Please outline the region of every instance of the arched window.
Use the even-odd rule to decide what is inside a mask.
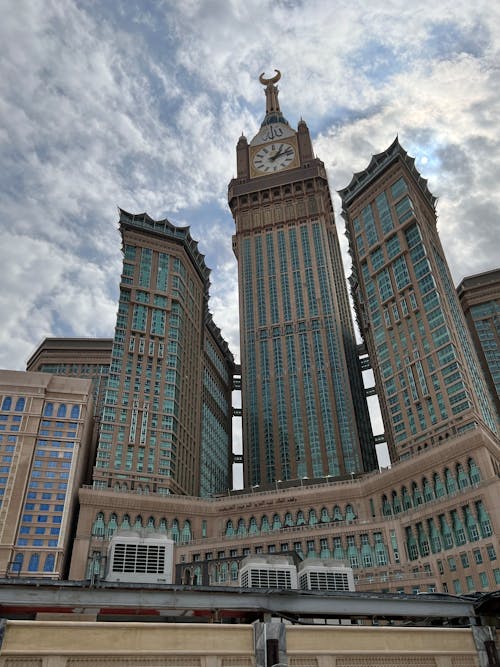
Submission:
[[[187,543],[191,541],[191,530],[190,521],[185,519],[182,531],[181,539],[183,543]]]
[[[443,540],[444,548],[447,549],[452,548],[454,545],[452,533],[445,516],[444,514],[439,516],[439,522],[441,535]]]
[[[5,396],[2,403],[2,410],[3,410],[7,411],[11,409],[12,402],[12,398],[8,396]]]
[[[167,531],[168,523],[166,519],[164,517],[160,519],[159,526],[159,532],[165,533]]]
[[[401,512],[401,503],[397,493],[394,489],[392,492],[392,506],[394,514],[397,514]]]
[[[392,508],[390,503],[388,500],[386,495],[384,494],[382,498],[382,513],[384,516],[388,516],[392,515]]]
[[[432,518],[427,520],[428,526],[428,533],[429,533],[431,549],[432,553],[437,553],[441,551],[442,547],[441,537],[433,519]]]
[[[403,509],[406,510],[410,509],[412,507],[412,503],[411,498],[406,487],[402,487],[401,493]]]
[[[466,489],[469,485],[469,478],[462,466],[459,462],[456,466],[456,475],[459,489]]]
[[[297,513],[297,517],[296,524],[297,526],[304,525],[305,523],[305,521],[303,511],[299,510]]]
[[[309,512],[309,519],[308,523],[312,526],[317,524],[317,518],[316,513],[314,509],[310,509]]]
[[[72,406],[70,415],[71,419],[78,419],[80,416],[80,407],[79,405],[76,405]]]
[[[48,416],[48,417],[53,415],[53,407],[54,409],[53,403],[47,403],[45,406],[44,412],[44,416]]]
[[[345,513],[346,521],[352,521],[356,519],[356,515],[353,508],[351,504],[347,504],[345,509]]]
[[[96,516],[96,518],[93,524],[92,531],[92,536],[104,536],[105,529],[104,518],[104,514],[100,511]]]
[[[405,529],[406,533],[407,550],[410,560],[417,560],[419,555],[418,551],[418,547],[411,527],[408,527]]]
[[[329,510],[325,507],[321,508],[320,522],[325,523],[331,522],[330,521],[330,517],[328,511]]]
[[[340,508],[337,504],[333,509],[333,520],[336,521],[343,521],[343,516]]]
[[[55,557],[53,553],[49,553],[46,557],[43,569],[44,572],[53,572],[55,565]]]
[[[277,530],[281,529],[281,520],[279,514],[274,514],[273,518],[272,529],[273,530]]]
[[[251,517],[249,523],[249,535],[258,534],[259,530],[257,524],[256,518],[255,517]]]
[[[179,529],[178,520],[174,519],[172,523],[171,533],[171,537],[176,543],[179,542],[179,536],[180,532]]]
[[[491,522],[487,511],[482,501],[478,501],[475,503],[476,507],[477,516],[479,523],[481,532],[483,539],[491,536],[493,531],[492,530]]]
[[[456,492],[456,482],[451,472],[447,467],[445,470],[445,484],[447,493],[450,495]]]
[[[434,496],[432,486],[427,478],[424,477],[422,481],[423,494],[425,502],[429,502],[433,500]]]
[[[130,518],[128,514],[125,514],[122,521],[121,528],[126,530],[130,529]]]
[[[117,521],[117,515],[114,513],[112,513],[106,529],[106,537],[111,538],[117,529],[118,528]]]
[[[198,566],[194,569],[193,580],[193,585],[198,586],[202,584],[201,571],[200,567]]]
[[[20,573],[22,569],[23,566],[24,556],[22,553],[17,553],[11,566],[12,572]]]
[[[413,503],[415,507],[423,503],[423,500],[421,492],[416,482],[412,482],[412,493]]]
[[[433,476],[434,490],[436,498],[439,498],[445,495],[446,491],[442,482],[439,474],[435,472]]]
[[[66,417],[67,409],[65,404],[60,404],[57,411],[57,417],[63,418]]]
[[[246,535],[246,527],[244,519],[240,518],[238,521],[237,530],[237,535],[242,536]]]
[[[192,573],[190,568],[186,568],[186,569],[183,574],[183,584],[186,585],[191,585],[192,583]]]
[[[232,536],[234,535],[234,531],[233,524],[232,520],[228,520],[226,523],[226,527],[225,534],[227,536]]]
[[[40,557],[39,553],[32,553],[29,561],[28,570],[30,572],[37,572],[39,568],[39,563]]]
[[[20,397],[19,399],[18,397],[15,407],[15,411],[18,412],[23,412],[25,407],[25,399],[24,397]]]
[[[237,562],[233,561],[230,566],[231,578],[232,581],[237,581],[238,579],[238,566]]]
[[[478,485],[481,481],[481,474],[480,469],[472,458],[469,458],[468,465],[470,481],[472,485]]]
[[[285,527],[293,527],[293,518],[291,513],[289,512],[288,511],[285,515],[285,519],[284,524]]]
[[[227,581],[228,575],[228,567],[227,563],[222,563],[220,567],[220,582],[223,583]]]
[[[155,520],[153,516],[150,516],[147,523],[147,528],[149,529],[153,529],[154,531],[155,525]]]
[[[141,530],[143,526],[142,517],[141,515],[137,515],[135,521],[134,526],[134,530]]]
[[[262,533],[266,533],[269,532],[270,529],[269,522],[267,515],[264,515],[261,520],[261,531]]]

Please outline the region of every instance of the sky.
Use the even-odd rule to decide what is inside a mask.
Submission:
[[[211,272],[210,309],[237,359],[239,342],[236,261],[230,248],[234,224],[227,205],[227,185],[235,173],[235,145],[242,132],[251,140],[265,115],[265,99],[258,75],[281,70],[280,104],[286,118],[295,127],[302,116],[308,124],[317,156],[326,163],[332,193],[348,185],[354,172],[365,169],[372,155],[384,151],[397,135],[436,195],[439,231],[456,285],[465,276],[500,266],[500,4],[486,0],[421,1],[395,0],[97,0],[0,0],[2,57],[0,61],[0,282],[0,368],[23,370],[34,349],[47,336],[112,337],[116,316],[121,257],[117,207],[189,227]],[[333,198],[347,275],[349,268],[339,196]]]

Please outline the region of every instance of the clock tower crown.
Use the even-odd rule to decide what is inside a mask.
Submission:
[[[240,137],[237,147],[237,181],[242,182],[247,180],[260,179],[266,176],[273,177],[283,172],[290,172],[304,166],[309,167],[315,160],[308,128],[305,122],[301,118],[297,130],[290,126],[280,109],[278,97],[279,90],[276,84],[281,78],[280,70],[275,70],[276,74],[270,78],[265,78],[263,73],[259,76],[260,83],[265,86],[266,106],[266,113],[258,132],[249,143],[244,136]]]

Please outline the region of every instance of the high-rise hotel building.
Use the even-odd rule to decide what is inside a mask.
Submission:
[[[42,373],[1,370],[0,375],[0,577],[37,577],[62,578],[66,576],[76,513],[78,488],[84,479],[91,441],[93,400],[90,380],[56,376]]]
[[[94,488],[141,493],[204,495],[224,491],[231,486],[231,442],[233,357],[208,311],[209,270],[187,228],[176,227],[167,220],[155,221],[146,214],[133,215],[121,210],[119,223],[122,237],[123,263],[117,320],[93,477]]]
[[[232,242],[238,261],[242,387],[244,474],[246,487],[292,479],[332,477],[376,468],[376,459],[349,304],[328,182],[323,162],[315,157],[307,125],[302,119],[296,130],[291,127],[280,110],[277,84],[279,73],[271,79],[261,78],[266,97],[266,114],[258,133],[250,142],[242,135],[237,145],[237,175],[229,185],[228,200],[237,228]]]
[[[266,82],[267,114],[261,130],[250,144],[242,137],[238,145],[238,177],[230,184],[230,202],[236,223],[235,248],[239,263],[242,318],[243,410],[245,429],[246,489],[200,498],[144,492],[136,469],[99,470],[101,480],[109,475],[120,488],[82,488],[70,573],[71,578],[109,577],[114,536],[140,540],[146,535],[172,538],[177,584],[236,585],[244,558],[277,554],[344,561],[353,568],[357,590],[395,592],[439,591],[458,594],[490,590],[500,585],[500,477],[500,455],[487,400],[435,228],[434,199],[398,142],[380,156],[342,192],[354,259],[353,284],[358,315],[376,377],[394,459],[391,467],[352,477],[328,478],[352,470],[353,461],[370,470],[371,442],[363,439],[364,396],[356,383],[359,369],[326,177],[322,163],[313,156],[307,127],[302,121],[295,133],[278,111],[276,80]],[[143,402],[153,403],[147,377],[135,372],[135,365],[149,363],[135,355],[140,344],[145,351],[171,338],[150,336],[150,326],[137,328],[138,306],[147,305],[146,322],[153,322],[156,277],[159,258],[153,255],[147,287],[142,277],[143,247],[168,254],[171,277],[167,287],[166,323],[176,302],[186,308],[175,277],[181,275],[174,258],[182,258],[185,246],[172,244],[186,233],[149,219],[122,213],[125,261],[117,336],[110,379],[119,383],[118,396],[112,393],[106,406],[117,410],[103,434],[113,433],[113,442],[129,447],[132,400],[138,400],[137,423],[143,423]],[[211,414],[215,415],[213,385],[207,382],[203,391],[211,390]],[[176,369],[173,356],[159,376]],[[143,446],[137,438],[130,457]],[[214,379],[217,366],[212,359],[211,374]],[[130,361],[130,372],[118,370]],[[194,333],[189,345],[199,345]],[[160,401],[158,413],[169,406]]]
[[[466,277],[462,280],[457,289],[458,296],[481,364],[500,420],[500,269],[495,269],[486,272]]]
[[[351,283],[359,325],[374,371],[388,443],[393,459],[404,458],[456,434],[464,433],[480,423],[496,434],[496,420],[484,379],[460,306],[436,227],[435,199],[410,158],[396,139],[386,151],[373,157],[367,169],[354,175],[349,185],[340,192],[353,261]]]

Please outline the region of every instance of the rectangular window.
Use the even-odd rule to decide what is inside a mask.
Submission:
[[[391,195],[394,200],[400,196],[408,191],[407,185],[403,177],[400,177],[391,187]]]
[[[409,219],[414,216],[414,211],[412,202],[408,195],[403,198],[396,205],[396,214],[400,224],[402,224]]]

